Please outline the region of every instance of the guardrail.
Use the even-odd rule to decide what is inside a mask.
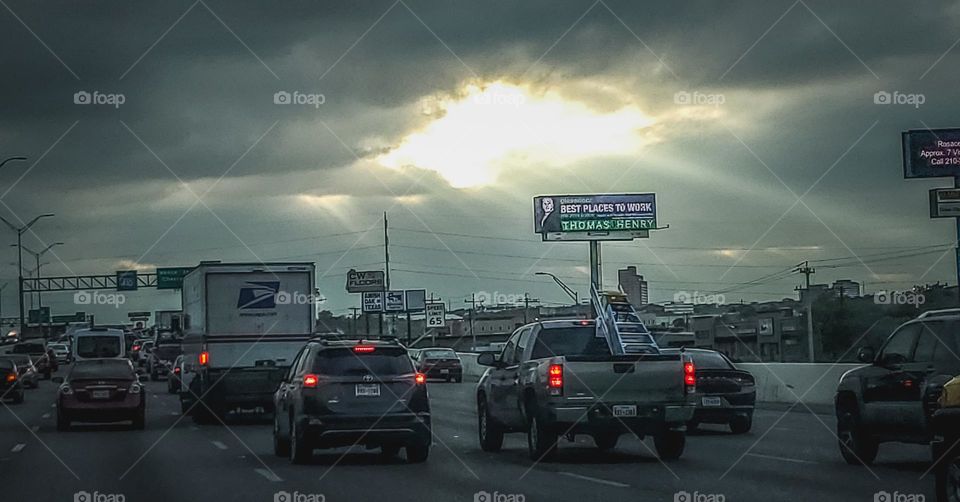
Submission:
[[[793,363],[739,363],[736,367],[750,372],[756,380],[757,396],[758,402],[788,404],[801,403],[812,406],[832,406],[838,381],[844,372],[862,366],[861,364]],[[469,381],[476,381],[486,369],[476,363],[477,353],[459,353],[463,365],[464,377]]]

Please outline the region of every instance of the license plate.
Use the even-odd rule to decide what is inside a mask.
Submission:
[[[441,369],[440,372],[442,374],[449,374],[450,370],[448,369]]]
[[[721,406],[721,397],[703,397],[702,402],[703,406],[708,407],[717,407]]]
[[[355,388],[355,395],[358,397],[380,397],[380,384],[357,384]]]
[[[92,391],[92,398],[95,399],[109,399],[110,395],[110,391],[108,390],[96,390]]]
[[[637,405],[614,405],[612,409],[613,415],[615,417],[633,417],[637,416]]]

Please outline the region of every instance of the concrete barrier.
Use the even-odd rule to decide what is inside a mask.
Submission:
[[[751,373],[755,377],[758,402],[792,404],[798,401],[811,406],[832,406],[837,384],[841,375],[848,370],[862,366],[861,364],[793,363],[739,363],[738,367]],[[476,381],[486,369],[476,363],[477,354],[469,353],[459,353],[463,365],[465,380]]]

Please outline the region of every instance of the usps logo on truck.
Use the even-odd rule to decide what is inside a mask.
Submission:
[[[240,289],[237,307],[239,310],[260,309],[272,309],[276,308],[276,298],[280,288],[280,281],[247,281],[245,286]]]

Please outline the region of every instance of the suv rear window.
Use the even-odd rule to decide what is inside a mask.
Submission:
[[[86,358],[104,358],[117,357],[121,354],[120,345],[120,337],[113,335],[105,335],[101,336],[93,335],[85,335],[77,338],[77,347],[76,351],[78,356]]]
[[[10,353],[19,354],[43,354],[47,351],[42,344],[18,344],[13,347]]]
[[[405,350],[401,348],[385,348],[377,347],[372,353],[356,353],[350,348],[343,348],[323,350],[317,354],[313,369],[314,373],[336,376],[361,375],[370,373],[383,376],[409,374],[415,371]]]
[[[579,355],[602,356],[611,354],[605,339],[596,337],[596,329],[592,326],[587,327],[570,327],[542,329],[537,336],[531,357],[533,359],[541,359],[556,356]]]
[[[425,359],[457,359],[458,357],[455,351],[451,350],[426,350],[421,353],[421,357]]]
[[[70,379],[103,378],[130,379],[134,378],[134,373],[127,359],[115,359],[113,360],[104,360],[81,362],[75,365],[70,375]]]

